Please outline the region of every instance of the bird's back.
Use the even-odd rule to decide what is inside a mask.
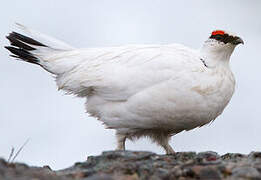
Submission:
[[[126,100],[131,96],[143,89],[174,77],[186,71],[198,71],[204,69],[204,66],[199,57],[198,52],[177,44],[171,45],[145,45],[102,48],[76,49],[71,51],[61,52],[48,59],[49,64],[54,63],[60,64],[60,67],[64,62],[64,66],[67,70],[57,76],[57,83],[59,88],[80,96],[88,96],[91,91],[91,95],[96,94],[103,96],[105,100],[117,101],[118,100]],[[62,70],[61,66],[58,70]]]

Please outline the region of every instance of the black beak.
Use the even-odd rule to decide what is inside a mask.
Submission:
[[[236,45],[240,44],[244,44],[244,41],[239,37],[235,37],[235,38],[232,43],[232,44]]]

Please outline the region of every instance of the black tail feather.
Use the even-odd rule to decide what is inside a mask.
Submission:
[[[12,54],[11,57],[19,58],[27,62],[33,63],[35,64],[39,64],[39,60],[28,51],[27,51],[23,49],[10,46],[5,46],[5,48],[9,50]]]
[[[38,58],[33,55],[30,51],[36,50],[36,48],[30,46],[30,45],[37,46],[47,47],[47,46],[31,38],[15,32],[11,32],[6,38],[10,41],[11,46],[6,46],[5,48],[9,50],[12,54],[11,57],[13,57],[18,58],[30,63],[39,64],[39,62]]]
[[[10,42],[11,45],[17,47],[21,48],[25,50],[31,51],[32,50],[36,50],[36,49],[18,40],[13,36],[6,36],[6,37]]]
[[[19,40],[25,43],[37,46],[42,46],[47,47],[47,46],[29,37],[23,35],[16,32],[11,32],[13,33],[10,33],[8,37],[10,37],[10,38]]]

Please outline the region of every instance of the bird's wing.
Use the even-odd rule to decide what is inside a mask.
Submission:
[[[125,101],[131,96],[145,89],[167,80],[178,78],[189,72],[201,71],[204,69],[204,65],[199,58],[197,52],[183,46],[174,44],[174,45],[137,46],[116,47],[112,48],[86,49],[76,50],[60,54],[56,54],[56,57],[50,57],[50,61],[56,61],[56,64],[63,64],[65,71],[57,76],[57,83],[59,88],[76,95],[80,96],[97,95],[101,97],[105,100],[114,101]],[[67,62],[68,66],[64,66]]]

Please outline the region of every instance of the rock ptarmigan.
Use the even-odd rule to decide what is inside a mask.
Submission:
[[[169,144],[170,137],[184,130],[188,130],[205,125],[220,115],[230,100],[234,92],[235,80],[229,66],[230,57],[235,47],[243,42],[241,38],[229,32],[221,30],[213,31],[200,50],[195,50],[179,44],[157,45],[133,45],[116,47],[94,48],[79,49],[18,24],[19,28],[28,36],[13,32],[6,37],[12,45],[6,47],[12,54],[11,56],[27,62],[36,64],[55,75],[58,88],[76,96],[86,98],[86,108],[88,113],[104,123],[107,128],[116,129],[117,149],[125,151],[125,140],[147,136],[164,148],[167,154],[175,153]]]

